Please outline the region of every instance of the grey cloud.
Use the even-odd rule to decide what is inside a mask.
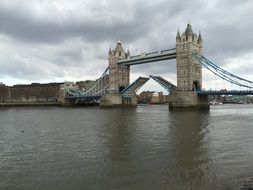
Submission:
[[[132,55],[143,51],[155,51],[174,47],[177,28],[183,32],[188,21],[192,24],[194,32],[201,30],[204,42],[203,49],[204,55],[220,66],[227,64],[226,59],[240,56],[252,52],[253,35],[249,32],[253,30],[251,9],[253,5],[252,1],[243,0],[232,3],[228,0],[222,1],[202,1],[198,0],[188,1],[175,1],[169,0],[149,1],[139,0],[122,1],[110,0],[101,2],[93,1],[63,1],[54,2],[54,8],[50,9],[45,5],[45,15],[37,15],[32,6],[40,1],[32,1],[22,4],[12,0],[8,5],[0,2],[0,33],[10,39],[8,43],[0,38],[0,49],[6,49],[0,56],[2,70],[0,74],[16,78],[25,78],[32,81],[45,77],[52,79],[72,76],[77,80],[86,79],[90,77],[99,76],[107,66],[107,54],[109,46],[115,47],[115,43],[118,39],[122,39],[125,50],[129,48]],[[176,70],[176,64],[175,60],[156,63],[150,63],[146,65],[136,66],[131,69],[132,73],[164,75],[175,74]],[[8,57],[11,53],[7,53],[6,42],[13,52],[24,56],[29,60],[26,67],[21,66],[23,60],[14,60]],[[68,2],[66,10],[57,11],[63,2]],[[250,67],[246,71],[242,69],[238,70],[238,75],[253,71]],[[32,64],[35,70],[28,70]],[[70,4],[72,8],[67,9]]]
[[[73,37],[81,36],[86,41],[103,41],[107,39],[111,39],[117,37],[122,37],[127,40],[133,40],[138,37],[149,31],[149,23],[152,22],[152,18],[149,12],[153,8],[149,7],[145,7],[148,9],[141,9],[140,6],[134,9],[132,15],[128,18],[129,15],[125,15],[125,19],[118,18],[116,14],[115,17],[103,18],[103,14],[100,18],[96,17],[77,19],[74,16],[60,21],[54,18],[50,20],[46,19],[44,20],[33,17],[31,12],[27,12],[27,10],[20,9],[16,6],[12,7],[5,7],[0,5],[0,31],[8,36],[27,42],[57,43]],[[96,2],[97,10],[93,12],[102,12],[103,7],[101,7]]]

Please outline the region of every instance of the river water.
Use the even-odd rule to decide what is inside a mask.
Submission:
[[[149,106],[140,106],[136,109],[101,109],[97,107],[83,108],[85,107],[73,108],[48,107],[0,108],[0,189],[23,190],[77,190],[81,189],[94,190],[111,189],[127,190],[148,189],[152,190],[171,189],[239,189],[244,180],[253,176],[253,105],[232,105],[212,106],[210,111],[197,111],[169,112],[167,105],[151,105]]]

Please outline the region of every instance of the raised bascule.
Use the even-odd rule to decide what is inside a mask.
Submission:
[[[137,105],[136,97],[136,93],[149,79],[149,77],[140,77],[130,85],[130,66],[147,63],[167,60],[176,59],[177,75],[177,86],[159,76],[149,76],[157,82],[169,92],[169,109],[172,110],[195,109],[209,109],[208,95],[218,94],[253,95],[253,82],[237,76],[221,68],[210,61],[202,55],[202,37],[200,33],[198,35],[194,33],[190,24],[188,24],[184,33],[180,34],[179,29],[176,36],[176,47],[171,49],[148,53],[143,53],[139,55],[131,56],[129,50],[126,53],[121,42],[117,42],[115,49],[110,49],[108,53],[108,67],[102,75],[90,89],[83,91],[69,87],[64,87],[64,103],[77,104],[84,101],[92,102],[99,102],[101,107],[117,107],[121,106],[134,107]],[[250,88],[246,91],[208,91],[202,90],[202,67],[206,68],[220,78],[236,85]]]

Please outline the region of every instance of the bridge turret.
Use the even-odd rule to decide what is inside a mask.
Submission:
[[[109,60],[109,91],[112,93],[119,93],[125,88],[129,85],[129,77],[130,67],[128,66],[122,65],[118,65],[117,62],[120,59],[125,58],[127,57],[127,53],[125,53],[124,49],[121,42],[119,41],[118,41],[114,50],[111,50],[111,53],[109,53],[108,62]]]
[[[199,32],[198,41],[197,39],[198,44],[202,45],[202,38],[200,30]]]
[[[194,36],[192,28],[190,24],[187,24],[187,26],[185,32],[186,41],[193,41]]]
[[[176,42],[181,42],[181,38],[179,30],[179,28],[177,34],[176,38]]]
[[[178,37],[176,37],[177,65],[177,89],[180,90],[184,90],[188,91],[197,90],[201,89],[202,83],[202,66],[192,57],[192,53],[195,52],[201,55],[202,53],[202,39],[201,35],[198,36],[194,33],[190,24],[187,24],[186,30],[185,31],[182,35],[181,37],[181,41],[178,40]]]
[[[118,41],[114,51],[114,55],[119,58],[126,58],[126,54],[122,46],[122,45],[121,41]]]
[[[112,51],[110,46],[108,53],[109,57],[110,56],[112,55]]]
[[[130,57],[130,53],[129,48],[126,54],[126,57],[129,58]]]

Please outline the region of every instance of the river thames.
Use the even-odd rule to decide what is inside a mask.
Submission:
[[[253,177],[253,105],[232,105],[212,106],[210,111],[192,111],[168,112],[168,105],[151,105],[147,106],[139,106],[135,109],[100,109],[96,107],[83,108],[40,107],[0,108],[0,189],[21,190],[76,190],[80,189],[95,190],[113,189],[117,190],[158,189],[240,189],[244,180]]]

